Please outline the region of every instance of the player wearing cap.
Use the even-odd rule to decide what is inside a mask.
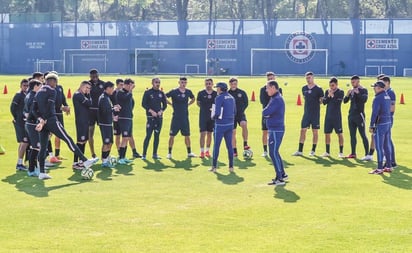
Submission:
[[[18,158],[16,168],[17,171],[26,171],[27,169],[23,164],[23,159],[29,144],[29,140],[27,134],[25,130],[25,124],[23,112],[24,107],[25,103],[24,102],[29,85],[27,78],[20,81],[20,91],[14,96],[10,105],[10,111],[13,117],[12,121],[15,129],[16,139],[19,144],[18,149]],[[25,158],[28,159],[28,157]]]
[[[217,95],[217,92],[213,90],[213,81],[210,77],[205,80],[205,89],[198,92],[197,97],[197,104],[200,108],[199,117],[200,139],[200,158],[210,157],[209,148],[210,150],[212,136],[214,125],[214,121],[211,117],[211,109]],[[206,149],[205,146],[205,138],[206,140]]]
[[[235,99],[236,103],[236,113],[234,122],[234,126],[232,141],[232,145],[234,149],[234,156],[237,157],[238,153],[237,154],[236,141],[236,129],[238,124],[242,129],[243,144],[244,150],[250,149],[248,142],[248,134],[247,121],[245,111],[248,106],[248,98],[246,92],[238,88],[238,79],[233,77],[229,81],[230,88],[228,92]]]
[[[301,123],[301,127],[299,143],[298,151],[297,151],[292,155],[297,156],[303,156],[303,148],[306,137],[307,130],[311,127],[313,135],[312,144],[312,148],[308,156],[314,156],[318,140],[318,131],[320,128],[320,104],[322,104],[324,93],[321,87],[314,83],[314,74],[311,72],[306,72],[305,76],[307,84],[302,87],[302,93],[305,101],[304,104],[304,112]]]
[[[333,129],[338,136],[339,142],[339,157],[344,159],[343,148],[344,140],[343,136],[341,106],[344,96],[344,91],[338,88],[338,80],[336,77],[332,77],[329,82],[329,89],[325,93],[323,100],[323,104],[327,106],[326,111],[324,124],[324,128],[326,148],[326,152],[321,156],[326,157],[330,157],[330,148],[331,134]]]
[[[89,167],[99,159],[87,159],[70,137],[57,119],[55,112],[56,91],[55,89],[59,80],[56,74],[51,73],[46,76],[46,82],[36,94],[33,106],[33,112],[38,122],[36,130],[40,132],[40,150],[38,158],[40,167],[39,179],[50,179],[51,177],[45,171],[44,163],[46,155],[48,142],[50,133],[52,133],[67,143],[71,151],[76,153],[83,162],[84,167]]]
[[[74,108],[75,116],[76,133],[77,137],[77,141],[76,145],[77,145],[83,154],[85,151],[85,146],[87,141],[89,137],[88,130],[89,132],[89,109],[92,104],[90,97],[90,93],[91,85],[89,81],[82,81],[77,91],[73,94],[72,99]],[[75,169],[83,169],[82,163],[79,162],[79,158],[75,153],[72,168]]]
[[[365,124],[366,126],[364,108],[368,98],[368,92],[365,88],[360,85],[360,77],[356,75],[351,77],[351,81],[352,89],[348,90],[348,91],[344,98],[344,103],[350,102],[350,106],[348,118],[348,122],[351,139],[351,154],[348,155],[347,158],[356,158],[356,142],[357,144],[356,135],[356,131],[358,130],[360,134],[362,139],[365,152],[365,157],[362,158],[362,160],[367,160],[366,156],[368,153],[369,143],[365,131]]]
[[[374,98],[372,106],[372,112],[369,130],[373,135],[375,143],[377,154],[377,168],[369,172],[371,174],[381,174],[386,171],[391,173],[392,169],[391,167],[384,167],[383,160],[383,156],[385,156],[388,165],[391,166],[391,154],[390,133],[391,123],[392,125],[391,116],[391,99],[385,90],[385,83],[381,81],[377,81],[374,85],[375,98]]]
[[[174,138],[180,130],[180,132],[185,138],[185,143],[187,148],[188,158],[195,157],[197,156],[191,151],[190,132],[190,125],[189,120],[188,107],[195,102],[195,98],[191,90],[186,88],[187,84],[187,77],[179,77],[179,87],[172,90],[166,93],[166,97],[172,99],[167,101],[168,104],[172,105],[173,109],[173,114],[171,122],[169,141],[168,151],[167,158],[170,159],[172,158],[172,149],[174,142]]]
[[[232,145],[233,123],[235,119],[236,111],[236,102],[234,98],[228,93],[228,87],[226,83],[222,82],[218,82],[215,87],[217,88],[217,96],[215,99],[215,105],[212,111],[211,117],[215,120],[214,139],[213,155],[212,166],[208,171],[216,172],[217,166],[217,162],[219,154],[220,146],[223,137],[225,140],[226,146],[228,154],[229,164],[229,171],[232,172],[234,171],[233,162],[233,149]]]
[[[146,136],[144,140],[143,146],[143,150],[142,159],[146,159],[147,150],[152,134],[154,133],[153,151],[152,158],[155,159],[161,159],[157,152],[159,143],[159,138],[162,126],[163,116],[163,112],[167,109],[167,104],[166,97],[162,90],[160,90],[160,79],[156,77],[152,79],[152,88],[145,91],[142,101],[142,106],[145,110],[147,119],[146,128]]]
[[[94,146],[94,136],[95,126],[98,122],[98,117],[97,119],[98,111],[98,100],[101,94],[103,93],[104,89],[103,90],[104,81],[100,80],[98,71],[95,69],[91,69],[89,73],[90,78],[89,82],[91,83],[90,97],[92,101],[92,106],[90,107],[89,114],[89,140],[88,140],[90,148],[92,155],[92,157],[96,157]]]
[[[267,106],[263,109],[262,114],[266,119],[266,123],[268,130],[268,134],[269,154],[271,158],[275,171],[276,175],[273,180],[267,184],[271,185],[285,185],[285,181],[288,177],[284,170],[283,161],[280,155],[279,150],[280,146],[282,142],[285,130],[285,126],[284,122],[285,116],[285,103],[279,91],[279,86],[277,82],[273,80],[268,81],[266,86],[268,94],[271,98]]]

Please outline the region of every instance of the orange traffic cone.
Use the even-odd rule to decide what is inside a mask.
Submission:
[[[297,103],[298,106],[301,106],[302,104],[301,98],[300,94],[298,94]]]
[[[256,92],[252,91],[251,101],[255,101],[255,93]]]
[[[68,99],[72,98],[71,89],[68,89],[67,97]]]
[[[405,104],[404,98],[404,94],[402,92],[400,100],[400,104]]]
[[[8,92],[7,85],[4,86],[3,94],[8,94]]]

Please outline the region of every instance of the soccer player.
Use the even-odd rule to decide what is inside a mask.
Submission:
[[[368,92],[365,88],[360,85],[360,77],[356,75],[351,77],[351,81],[352,89],[348,90],[348,91],[344,98],[344,103],[350,102],[350,106],[348,118],[348,122],[351,139],[351,154],[348,155],[347,158],[356,158],[356,146],[357,142],[356,137],[356,131],[358,130],[360,134],[362,139],[365,152],[365,156],[360,160],[367,160],[367,157],[369,145],[367,137],[365,131],[365,115],[364,108],[368,98]]]
[[[210,157],[209,148],[210,150],[212,136],[214,125],[214,121],[211,117],[212,104],[214,104],[215,99],[217,95],[217,92],[213,90],[213,81],[210,77],[205,80],[205,89],[198,92],[197,97],[197,104],[200,108],[199,117],[200,139],[200,158]],[[205,138],[206,140],[206,149],[205,146]]]
[[[145,91],[142,100],[142,106],[145,110],[147,119],[146,128],[146,136],[144,140],[143,146],[143,150],[142,159],[146,159],[147,150],[152,134],[154,133],[153,151],[152,159],[161,159],[157,152],[159,143],[159,138],[162,126],[163,117],[163,113],[167,107],[167,103],[165,94],[160,89],[161,80],[157,77],[152,79],[152,88]]]
[[[120,108],[119,105],[113,106],[110,97],[114,91],[114,84],[109,81],[104,84],[104,90],[103,94],[99,97],[98,106],[99,107],[98,114],[98,120],[103,143],[102,150],[102,167],[107,168],[111,168],[114,166],[110,162],[109,157],[111,149],[113,142],[113,116],[114,118],[113,111],[119,111]]]
[[[37,80],[33,79],[29,83],[29,92],[25,98],[24,114],[25,118],[25,127],[29,140],[30,144],[28,176],[33,177],[38,177],[40,173],[39,168],[36,168],[37,164],[37,158],[39,151],[40,146],[39,137],[39,133],[35,130],[37,123],[36,124],[37,119],[34,116],[32,112],[32,107],[35,96],[37,92],[42,86],[42,82]]]
[[[381,79],[385,84],[385,90],[391,100],[391,109],[390,107],[391,115],[391,123],[390,134],[389,139],[390,137],[391,153],[391,163],[393,164],[388,164],[388,160],[386,163],[386,167],[390,168],[394,168],[397,167],[395,156],[395,150],[393,142],[391,133],[392,131],[395,109],[396,99],[396,95],[392,88],[391,87],[391,83],[390,78],[389,76],[385,76]]]
[[[268,138],[267,140],[268,133],[266,125],[266,118],[262,116],[261,126],[262,132],[262,139],[263,147],[264,153],[263,151],[262,157],[267,157],[268,153],[267,152],[267,144]],[[260,90],[260,102],[262,105],[262,109],[266,107],[270,100],[270,96],[268,94],[266,90],[266,83]],[[273,72],[267,72],[266,75],[267,81],[275,80],[276,78],[275,73]],[[282,90],[279,86],[278,92],[282,95]]]
[[[248,98],[246,92],[238,88],[238,79],[233,77],[229,81],[230,88],[229,93],[235,99],[236,103],[236,114],[234,122],[234,127],[232,140],[232,144],[234,151],[234,157],[238,156],[236,145],[236,130],[238,124],[242,129],[243,145],[245,151],[251,148],[248,145],[248,133],[247,122],[246,118],[245,111],[248,106]]]
[[[90,95],[91,83],[88,81],[82,81],[77,91],[73,94],[72,98],[75,114],[75,121],[77,138],[77,142],[76,144],[79,148],[81,152],[85,153],[85,146],[87,141],[89,137],[89,109],[92,104],[92,102],[89,96]],[[83,169],[82,163],[79,162],[79,158],[75,153],[72,168],[76,170],[77,169]]]
[[[217,95],[215,99],[215,111],[212,110],[212,118],[215,119],[214,140],[213,154],[212,167],[208,170],[216,173],[217,166],[217,162],[219,154],[220,146],[223,137],[225,140],[226,146],[228,154],[229,164],[229,171],[232,172],[234,171],[233,162],[233,152],[232,141],[233,123],[235,118],[236,112],[236,104],[235,100],[228,92],[228,88],[227,84],[223,82],[216,83]]]
[[[344,91],[338,88],[338,80],[336,77],[332,77],[329,81],[329,89],[325,93],[323,100],[323,104],[327,106],[326,111],[324,124],[324,128],[326,148],[326,152],[321,156],[326,157],[330,157],[330,148],[331,134],[333,129],[338,136],[339,142],[339,157],[344,159],[343,148],[344,140],[343,136],[342,121],[341,106],[344,96]]]
[[[174,139],[178,132],[180,131],[185,138],[185,143],[187,148],[188,158],[195,157],[197,156],[191,151],[190,130],[189,116],[188,111],[188,107],[195,102],[195,98],[191,90],[186,88],[187,84],[187,77],[179,77],[179,87],[169,91],[166,95],[167,98],[171,98],[171,101],[167,100],[168,104],[172,105],[173,109],[173,114],[171,122],[168,151],[167,159],[172,159],[172,150],[174,142]]]
[[[302,93],[305,101],[304,104],[304,113],[301,122],[301,127],[299,143],[298,151],[297,151],[292,155],[297,156],[303,156],[303,148],[306,137],[307,130],[311,127],[313,136],[312,143],[312,148],[308,156],[314,156],[318,140],[318,132],[320,128],[320,104],[322,104],[324,93],[321,87],[314,83],[314,76],[313,72],[305,72],[305,77],[307,84],[302,87]]]
[[[40,133],[39,139],[40,141],[40,151],[38,157],[40,169],[39,179],[43,180],[52,178],[46,173],[44,164],[47,150],[47,145],[48,144],[50,132],[61,139],[66,142],[72,152],[76,153],[83,162],[84,167],[89,167],[97,162],[98,158],[88,160],[73,141],[71,137],[67,133],[61,124],[57,119],[55,112],[56,88],[58,81],[58,76],[50,72],[46,77],[46,82],[36,94],[33,106],[33,111],[34,115],[37,119],[38,123],[35,129]]]
[[[104,89],[103,90],[104,81],[100,80],[98,71],[95,69],[91,69],[89,73],[90,77],[89,81],[91,84],[90,97],[92,101],[92,106],[90,107],[89,114],[89,140],[88,140],[90,148],[92,155],[93,158],[96,157],[94,146],[94,136],[95,126],[98,122],[97,116],[98,114],[98,100]]]
[[[281,185],[285,185],[285,181],[288,177],[284,170],[283,161],[280,155],[279,150],[280,146],[282,142],[285,130],[285,126],[284,122],[285,116],[285,104],[282,96],[279,91],[279,86],[277,82],[273,80],[267,82],[267,93],[271,98],[267,106],[263,109],[262,114],[266,119],[266,123],[268,131],[269,154],[273,163],[276,175],[274,179],[267,184],[277,186]]]
[[[23,161],[26,150],[28,148],[29,142],[25,129],[25,125],[23,112],[25,103],[24,102],[29,86],[28,79],[23,79],[20,83],[20,91],[14,96],[10,106],[10,111],[13,117],[12,121],[15,129],[16,137],[18,144],[19,144],[18,149],[18,158],[16,168],[17,171],[25,171],[28,169],[24,166]]]
[[[113,130],[115,138],[114,142],[115,142],[116,149],[118,152],[119,154],[120,143],[121,139],[119,127],[118,122],[116,116],[113,121]],[[113,93],[110,97],[113,105],[117,105],[117,92],[123,89],[123,85],[124,83],[123,79],[116,79],[116,88]]]
[[[392,172],[392,167],[384,168],[383,159],[383,155],[386,158],[387,164],[391,165],[391,146],[390,141],[391,115],[391,99],[388,95],[385,90],[385,83],[381,81],[377,81],[374,85],[375,99],[374,97],[372,108],[372,112],[369,130],[373,135],[375,142],[376,149],[377,153],[377,168],[369,172],[371,174],[381,174],[384,172]]]

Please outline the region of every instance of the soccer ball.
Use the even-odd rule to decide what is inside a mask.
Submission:
[[[243,155],[244,159],[252,159],[253,155],[253,154],[252,150],[248,149],[249,150],[245,150],[243,151]]]
[[[111,165],[112,164],[114,166],[116,166],[117,162],[117,158],[115,157],[110,157],[109,161]]]
[[[83,179],[90,180],[92,179],[94,175],[94,171],[90,168],[84,168],[81,172],[81,177],[82,175]]]

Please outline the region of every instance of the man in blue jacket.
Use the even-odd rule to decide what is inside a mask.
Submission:
[[[279,84],[274,80],[267,82],[266,87],[267,93],[271,98],[267,106],[263,110],[262,114],[266,119],[266,125],[268,129],[268,141],[269,153],[276,172],[276,176],[273,180],[267,184],[271,185],[285,185],[285,181],[288,177],[285,172],[282,159],[280,155],[279,150],[284,135],[285,127],[284,121],[285,115],[285,104],[283,98],[279,92]]]
[[[385,83],[381,81],[378,81],[373,85],[375,93],[375,97],[373,101],[371,118],[369,130],[373,135],[375,143],[375,147],[377,152],[377,159],[378,167],[368,173],[373,174],[381,174],[385,171],[391,172],[391,168],[387,168],[386,167],[384,171],[383,162],[383,156],[387,157],[386,158],[387,164],[391,165],[391,150],[390,139],[391,117],[391,99],[385,90]]]
[[[233,161],[234,151],[232,145],[233,123],[235,118],[236,112],[236,102],[232,95],[228,94],[228,88],[227,84],[223,82],[216,83],[216,86],[218,95],[215,100],[215,105],[214,110],[212,109],[212,117],[215,121],[214,138],[213,158],[212,163],[212,168],[208,171],[216,172],[217,166],[217,161],[219,154],[220,145],[223,137],[225,140],[226,146],[228,154],[229,162],[229,171],[233,173]]]

